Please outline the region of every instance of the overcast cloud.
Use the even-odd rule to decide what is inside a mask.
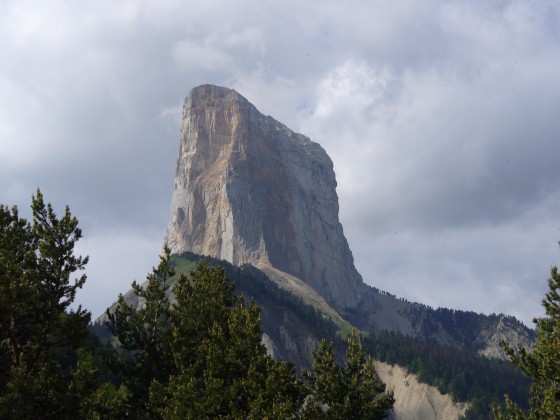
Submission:
[[[79,252],[90,255],[88,281],[78,299],[97,316],[135,279],[142,280],[157,261],[168,219],[182,103],[191,88],[206,82],[235,88],[261,110],[323,145],[334,162],[343,225],[359,270],[367,283],[405,298],[435,306],[513,314],[528,324],[538,314],[550,267],[559,261],[560,211],[560,4],[557,0],[521,1],[297,1],[95,1],[0,1],[0,202],[27,211],[31,195],[38,186],[60,213],[66,203],[80,220],[84,233]]]

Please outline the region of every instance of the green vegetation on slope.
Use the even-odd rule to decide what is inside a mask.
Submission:
[[[416,374],[420,381],[435,386],[444,394],[451,394],[455,401],[471,402],[471,407],[467,414],[467,418],[478,419],[488,418],[492,404],[500,403],[503,399],[503,395],[507,393],[516,401],[522,403],[527,400],[530,381],[519,369],[510,363],[495,359],[491,359],[452,347],[419,340],[393,332],[381,332],[370,334],[363,339],[364,350],[379,360],[392,364],[397,364],[406,368],[410,372]]]
[[[180,274],[184,274],[189,276],[192,271],[196,270],[197,262],[202,260],[192,258],[192,259],[187,258],[177,255],[171,255],[170,260],[176,274],[172,278],[173,281],[178,278]]]
[[[431,309],[421,305],[417,305],[407,314],[415,328],[420,332],[420,336],[428,338],[439,331],[437,330],[441,327],[449,337],[463,349],[477,353],[485,347],[487,343],[479,337],[481,331],[494,328],[501,322],[507,323],[510,327],[520,331],[527,331],[534,340],[534,331],[528,329],[518,320],[514,317],[501,314],[484,315],[470,311],[466,311],[443,308]]]
[[[425,329],[431,329],[440,322],[450,331],[458,342],[465,342],[465,347],[470,350],[461,350],[455,347],[441,345],[431,341],[421,340],[393,332],[381,332],[365,334],[363,340],[364,351],[379,360],[392,364],[398,364],[418,376],[420,381],[436,387],[444,394],[450,394],[455,401],[470,402],[471,407],[467,414],[468,419],[486,419],[492,411],[492,404],[503,404],[503,394],[508,393],[513,400],[526,407],[530,380],[516,367],[510,363],[477,355],[478,344],[470,341],[485,323],[490,324],[497,322],[498,315],[485,316],[471,312],[450,310],[440,308],[418,316],[416,322],[422,322]],[[250,265],[236,267],[227,262],[210,258],[211,263],[223,267],[230,278],[236,279],[236,289],[256,301],[263,309],[263,314],[273,312],[270,308],[275,307],[275,302],[288,302],[295,313],[301,313],[308,322],[315,327],[313,334],[317,337],[323,337],[337,342],[336,325],[327,321],[320,313],[293,295],[281,289],[260,271]],[[179,257],[175,256],[176,261],[202,261],[204,257],[190,253],[186,253]],[[344,346],[336,346],[339,353],[343,351]],[[263,321],[263,329],[267,332],[267,326]],[[519,322],[513,318],[510,322]]]

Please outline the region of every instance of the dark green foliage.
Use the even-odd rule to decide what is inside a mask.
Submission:
[[[252,303],[246,305],[243,297],[234,295],[234,287],[221,268],[212,268],[205,262],[200,262],[190,278],[180,275],[173,287],[175,302],[171,306],[167,297],[168,282],[173,273],[169,262],[169,250],[166,249],[160,264],[144,288],[134,285],[133,290],[142,298],[140,307],[135,312],[121,297],[114,313],[109,315],[109,328],[121,341],[129,368],[120,370],[124,384],[131,392],[131,403],[135,417],[192,418],[216,417],[283,418],[295,415],[304,397],[301,386],[291,365],[275,361],[268,355],[261,341],[259,309]]]
[[[226,277],[223,269],[210,267],[203,261],[192,274],[191,282],[182,276],[175,285],[176,302],[173,306],[173,316],[175,330],[174,353],[179,373],[172,378],[169,390],[169,403],[165,411],[168,417],[213,417],[218,416],[262,418],[267,415],[273,415],[277,410],[285,409],[287,415],[294,415],[303,395],[292,369],[271,360],[261,342],[259,309],[252,303],[246,307],[243,296],[235,296],[233,285]]]
[[[393,391],[386,392],[384,384],[376,378],[375,371],[371,358],[366,359],[360,338],[355,336],[353,331],[349,338],[346,356],[346,367],[342,368],[335,363],[333,345],[323,341],[318,349],[314,354],[314,361],[311,372],[304,370],[303,374],[308,388],[309,397],[303,413],[303,418],[348,419],[383,419],[394,404]]]
[[[91,315],[80,307],[75,310],[69,310],[77,290],[82,287],[86,279],[85,274],[72,281],[71,276],[85,267],[88,259],[74,256],[74,246],[81,237],[77,219],[73,217],[67,207],[63,216],[58,219],[50,204],[45,205],[41,192],[37,189],[37,194],[32,199],[33,222],[20,218],[17,207],[0,206],[0,364],[0,417],[26,417],[63,418],[80,411],[79,399],[67,396],[80,396],[90,391],[91,378],[83,371],[79,372],[74,367],[83,365],[83,356],[77,352],[88,336],[87,327]]]
[[[418,340],[411,337],[392,332],[380,332],[365,337],[363,341],[365,351],[380,360],[392,364],[399,364],[418,376],[419,380],[437,387],[444,394],[450,393],[455,401],[471,401],[471,408],[467,414],[467,418],[488,418],[492,404],[501,401],[503,393],[509,393],[515,401],[526,401],[530,382],[518,368],[507,362],[476,355],[453,347],[440,345],[436,343]]]
[[[546,313],[546,317],[534,319],[537,326],[537,341],[534,349],[530,352],[522,347],[515,348],[506,344],[505,349],[511,360],[525,372],[533,381],[530,390],[530,409],[527,415],[513,400],[512,395],[506,396],[506,413],[497,407],[495,415],[498,419],[560,419],[560,273],[555,265],[551,270],[551,276],[548,280],[549,289],[542,301]]]
[[[169,253],[167,249],[157,270],[160,282],[148,282],[144,289],[135,287],[135,292],[142,295],[143,299],[136,316],[122,298],[110,318],[110,328],[123,344],[125,358],[132,367],[139,366],[139,359],[149,359],[137,342],[146,342],[157,318],[160,331],[167,331],[153,337],[166,343],[157,353],[162,363],[169,367],[168,375],[158,375],[153,371],[148,375],[137,374],[133,369],[119,371],[126,387],[111,388],[112,392],[130,389],[132,394],[127,397],[134,417],[165,418],[200,418],[217,417],[240,418],[292,418],[299,416],[314,418],[315,409],[321,410],[327,400],[323,396],[311,399],[302,413],[304,399],[309,392],[322,392],[320,387],[305,387],[295,374],[293,365],[272,360],[261,343],[260,310],[253,302],[246,304],[244,295],[234,295],[234,285],[227,279],[225,271],[219,267],[212,267],[205,261],[201,261],[189,278],[182,274],[175,281],[173,288],[175,301],[171,306],[165,296],[166,284],[172,274],[169,264]],[[327,418],[380,418],[384,411],[392,406],[392,394],[384,394],[384,385],[376,379],[371,361],[366,361],[360,342],[352,336],[349,345],[347,369],[339,369],[334,363],[334,354],[330,360],[333,369],[342,372],[341,381],[334,377],[331,386],[336,388],[342,386],[341,405],[327,412]],[[251,276],[261,272],[247,267],[232,270],[238,274],[237,284],[245,282],[246,289],[258,290],[259,295],[284,296],[284,304],[297,308],[306,306],[296,298],[286,296],[271,282],[250,282]],[[328,325],[316,311],[307,311],[310,318],[318,317],[316,325]],[[141,393],[135,393],[134,381],[142,382]],[[149,308],[163,308],[158,318]],[[316,368],[321,369],[321,351],[319,351]],[[166,275],[162,275],[162,264],[165,268]],[[321,376],[313,371],[310,375]]]
[[[481,331],[487,328],[491,329],[499,322],[505,322],[513,328],[525,331],[534,339],[534,331],[528,329],[518,320],[514,317],[501,314],[484,315],[470,311],[465,311],[443,308],[432,309],[418,304],[413,304],[413,307],[406,314],[411,320],[414,327],[419,330],[420,336],[429,341],[442,327],[445,332],[453,341],[455,345],[464,350],[475,352],[479,351],[486,345],[484,339],[479,338]]]
[[[133,281],[132,288],[142,304],[137,308],[128,305],[121,294],[114,312],[107,311],[108,320],[107,327],[119,341],[121,347],[128,352],[121,362],[116,364],[116,370],[122,379],[123,384],[131,395],[132,414],[136,417],[149,416],[148,399],[150,387],[153,381],[166,384],[173,369],[172,352],[171,348],[173,331],[170,316],[170,304],[168,296],[170,279],[175,273],[169,262],[170,250],[165,248],[164,253],[160,258],[160,264],[148,276],[145,288]]]

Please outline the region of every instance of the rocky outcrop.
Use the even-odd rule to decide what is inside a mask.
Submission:
[[[513,343],[526,349],[532,348],[535,343],[535,334],[528,334],[527,329],[522,326],[515,318],[504,315],[501,315],[497,323],[482,329],[477,339],[480,344],[479,354],[483,355],[489,358],[507,359],[502,342]]]
[[[356,307],[360,301],[362,280],[353,263],[353,258],[338,218],[338,201],[332,161],[321,146],[302,135],[295,133],[271,117],[262,114],[235,90],[209,85],[194,88],[184,102],[179,157],[177,161],[170,222],[164,239],[174,254],[189,251],[226,260],[236,265],[246,263],[267,265],[301,279],[322,295],[327,301],[338,307]]]

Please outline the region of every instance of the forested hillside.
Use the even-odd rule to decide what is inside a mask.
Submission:
[[[402,335],[398,333],[382,331],[369,333],[362,330],[364,351],[377,359],[392,364],[399,364],[418,376],[421,381],[436,387],[444,394],[451,394],[454,400],[464,402],[471,402],[471,407],[467,414],[467,418],[476,419],[488,418],[492,411],[492,404],[503,404],[503,395],[507,393],[512,400],[527,408],[530,380],[515,366],[509,362],[485,357],[477,354],[478,347],[475,343],[469,344],[470,333],[479,329],[482,323],[493,323],[498,315],[485,316],[476,313],[439,308],[435,310],[431,324],[427,318],[422,319],[426,329],[430,325],[437,325],[436,321],[446,323],[450,331],[457,330],[455,337],[465,342],[470,350],[461,350],[453,346],[447,346]],[[275,332],[285,320],[299,320],[296,331],[302,336],[309,335],[316,338],[323,337],[338,343],[339,354],[343,352],[344,342],[336,325],[300,299],[280,288],[259,270],[250,265],[239,267],[234,266],[225,261],[205,257],[191,253],[185,253],[180,256],[174,256],[173,260],[178,269],[192,267],[192,262],[207,260],[213,265],[222,267],[229,278],[233,279],[237,291],[254,300],[262,308],[263,332],[276,336]]]

